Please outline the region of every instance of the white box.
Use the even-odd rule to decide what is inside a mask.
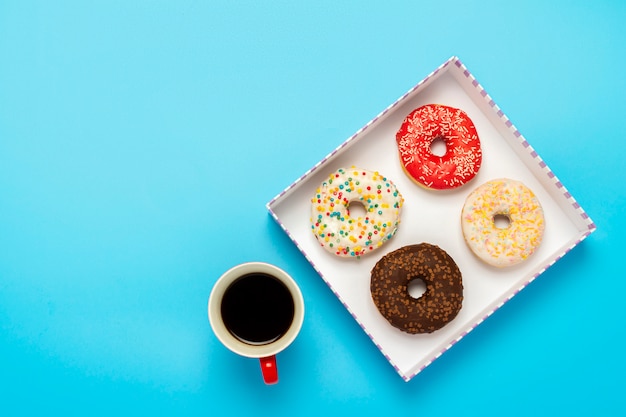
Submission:
[[[595,224],[457,57],[452,57],[340,145],[267,204],[270,213],[402,378],[407,382],[446,351],[595,230]],[[457,263],[463,275],[464,295],[463,307],[457,317],[443,328],[431,334],[411,335],[392,327],[381,315],[373,303],[370,293],[370,270],[384,254],[406,245],[421,242],[435,244],[447,251]],[[339,168],[353,166],[378,171],[392,180],[405,198],[399,230],[395,236],[381,248],[359,259],[343,259],[325,251],[318,243],[310,228],[310,200],[316,189],[329,174]],[[428,103],[443,104],[463,109],[473,121],[478,131],[483,151],[483,162],[477,177],[466,185],[451,191],[426,190],[412,182],[402,170],[395,141],[395,135],[405,117],[411,110]],[[521,264],[503,269],[491,267],[478,260],[465,245],[460,225],[460,213],[466,197],[477,186],[491,179],[505,177],[522,181],[534,191],[543,206],[546,227],[542,244],[532,256]]]

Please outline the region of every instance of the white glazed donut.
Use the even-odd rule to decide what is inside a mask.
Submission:
[[[541,243],[545,226],[543,210],[537,198],[531,190],[521,182],[509,179],[496,179],[483,184],[470,193],[463,207],[461,219],[463,235],[468,246],[477,257],[488,264],[498,267],[512,266],[521,262],[530,256]],[[507,227],[498,227],[495,220],[497,216],[503,216],[508,219]]]
[[[378,248],[395,235],[400,221],[400,212],[403,202],[403,198],[392,182],[377,172],[352,167],[348,169],[340,169],[329,176],[320,186],[311,200],[311,229],[322,247],[340,257],[359,257]],[[351,203],[362,204],[365,209],[365,215],[356,217],[350,216],[350,207]]]

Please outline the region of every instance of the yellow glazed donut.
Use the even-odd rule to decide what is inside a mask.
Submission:
[[[488,264],[498,267],[505,267],[517,264],[528,258],[541,243],[545,226],[543,210],[538,200],[532,191],[521,182],[509,179],[496,179],[483,184],[474,190],[467,198],[463,207],[461,220],[463,235],[468,246],[477,257]],[[503,226],[496,225],[497,216],[502,216],[507,224]]]
[[[359,257],[378,248],[395,235],[400,221],[400,214],[403,198],[392,182],[377,172],[352,167],[348,169],[341,169],[331,174],[317,189],[311,200],[311,226],[313,233],[323,248],[340,257]],[[365,216],[350,216],[350,203],[361,204],[365,210]]]

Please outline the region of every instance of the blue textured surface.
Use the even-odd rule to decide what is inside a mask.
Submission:
[[[88,2],[0,1],[0,415],[313,415],[344,412],[383,415],[623,415],[626,366],[622,352],[625,335],[623,242],[625,197],[624,150],[626,7],[623,2],[445,2],[288,2],[104,1]],[[459,57],[593,219],[598,230],[410,383],[404,383],[267,213],[265,203],[451,55]],[[300,337],[279,358],[280,384],[263,386],[257,362],[235,356],[216,341],[206,318],[206,303],[213,283],[229,266],[252,259],[273,263],[291,273],[301,286],[308,310]]]

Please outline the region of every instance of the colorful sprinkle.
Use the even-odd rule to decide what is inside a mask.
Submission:
[[[312,230],[322,247],[339,256],[346,257],[359,257],[376,249],[395,235],[400,221],[400,211],[404,200],[393,183],[379,173],[353,168],[349,172],[341,168],[322,183],[311,200],[311,218]],[[365,210],[365,215],[354,218],[349,215],[350,204],[362,204]],[[333,178],[338,185],[333,186]]]
[[[530,189],[521,182],[509,179],[498,179],[487,182],[475,189],[467,198],[462,211],[461,221],[463,233],[467,245],[478,258],[491,265],[498,267],[512,266],[521,262],[529,257],[541,243],[545,226],[543,210],[537,198]],[[495,219],[499,216],[506,220],[503,225],[497,225]]]

